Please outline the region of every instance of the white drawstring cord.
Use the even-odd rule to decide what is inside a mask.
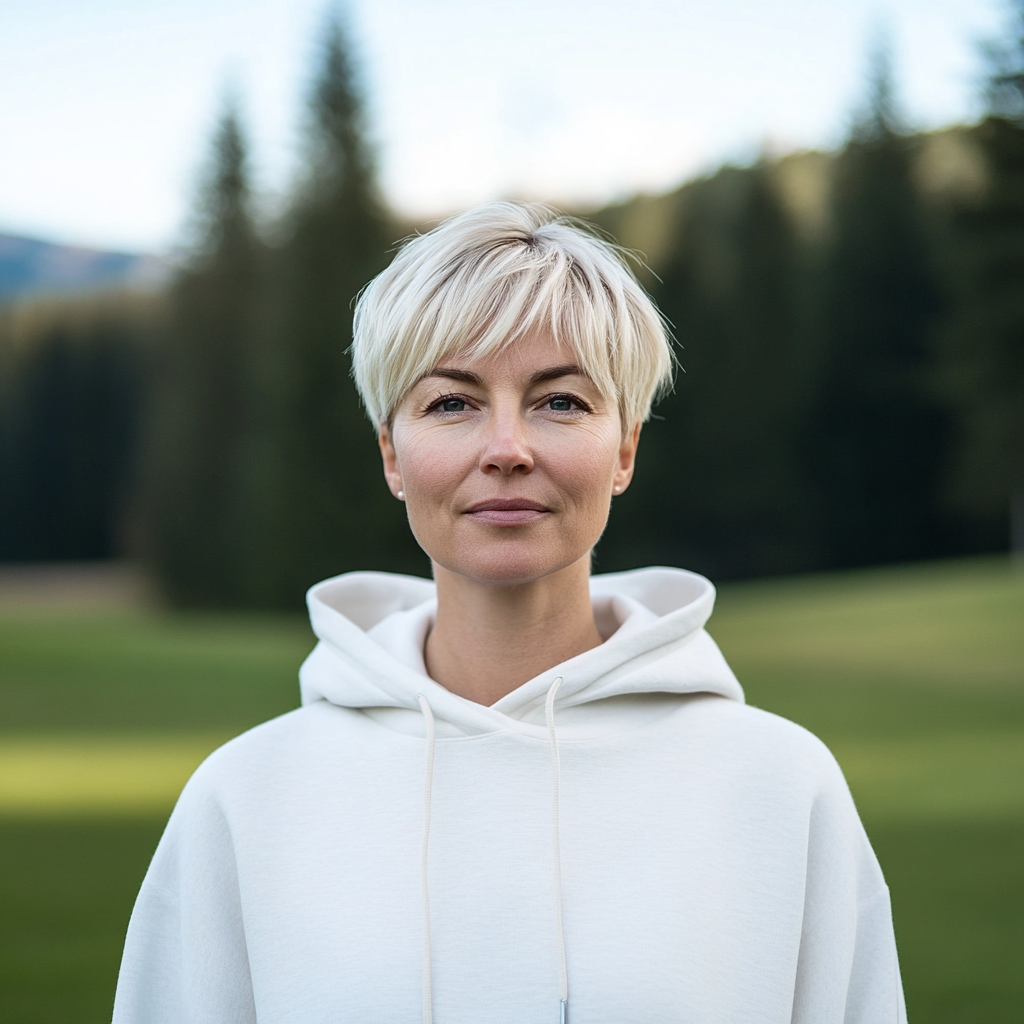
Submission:
[[[422,877],[423,915],[422,1016],[423,1024],[432,1024],[432,975],[429,886],[429,848],[435,745],[435,726],[433,712],[425,696],[416,696],[425,721],[427,742],[424,791],[424,818],[421,867]],[[567,966],[563,929],[560,827],[560,792],[561,786],[560,759],[554,717],[554,700],[563,677],[557,677],[548,691],[545,710],[551,744],[553,773],[554,821],[555,923],[559,962],[559,1024],[568,1024],[568,989]]]
[[[417,696],[426,727],[426,754],[424,796],[424,817],[421,866],[423,907],[422,1014],[423,1024],[432,1024],[432,976],[429,881],[428,871],[435,742],[435,726],[433,712],[425,696],[421,694]]]
[[[562,877],[560,831],[560,798],[561,780],[559,751],[554,716],[554,701],[563,677],[557,677],[549,689],[545,705],[545,713],[551,744],[553,775],[554,815],[554,842],[555,906],[555,920],[559,962],[560,1001],[559,1006],[559,1024],[567,1024],[568,990],[567,965],[563,927],[562,898]]]

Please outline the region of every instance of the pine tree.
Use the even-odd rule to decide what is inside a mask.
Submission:
[[[134,317],[130,301],[97,302],[92,310],[85,298],[80,307],[55,308],[52,321],[17,341],[0,398],[0,561],[34,561],[100,559],[123,556],[126,507],[134,464],[140,408],[144,404],[146,353],[151,317]]]
[[[848,566],[915,559],[942,551],[944,523],[938,508],[949,435],[949,417],[932,393],[935,359],[934,332],[940,309],[940,290],[929,257],[927,236],[912,177],[913,142],[899,132],[888,54],[881,47],[873,57],[869,104],[835,166],[832,201],[832,239],[824,260],[820,320],[821,373],[816,412],[809,422],[808,461],[820,491],[827,532],[827,565]]]
[[[260,281],[260,251],[250,214],[246,146],[236,107],[229,100],[215,132],[209,168],[198,197],[196,235],[191,257],[174,282],[169,326],[159,376],[159,390],[143,494],[148,536],[145,542],[167,596],[178,604],[215,606],[247,603],[247,564],[250,559],[245,457],[251,425],[256,350],[255,321]]]
[[[291,237],[280,254],[280,318],[275,329],[280,429],[277,537],[266,583],[267,601],[291,607],[299,601],[305,589],[318,579],[347,570],[420,567],[399,503],[393,501],[383,482],[375,436],[361,408],[350,374],[352,305],[360,289],[386,265],[393,232],[376,189],[373,158],[366,136],[364,108],[343,26],[336,16],[327,25],[320,73],[311,98],[308,138],[308,175],[299,190],[290,219]]]
[[[989,546],[1009,547],[1024,558],[1024,0],[1015,0],[1005,39],[985,47],[990,70],[986,91],[989,113],[974,133],[987,162],[988,182],[984,193],[961,207],[954,226],[957,258],[955,278],[959,300],[950,338],[950,386],[966,425],[956,476],[957,504],[991,527],[981,535]]]
[[[636,482],[619,502],[599,551],[601,568],[617,568],[653,561],[685,565],[724,579],[807,568],[814,544],[799,474],[795,433],[805,389],[802,327],[797,296],[799,265],[798,243],[787,213],[779,200],[771,164],[763,163],[749,169],[728,168],[684,190],[676,246],[664,266],[654,297],[676,330],[682,367],[674,392],[658,406],[655,419],[645,427]]]

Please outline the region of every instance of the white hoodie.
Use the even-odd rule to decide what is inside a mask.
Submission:
[[[669,568],[593,577],[591,590],[604,644],[549,670],[487,708],[458,697],[426,677],[421,650],[435,609],[433,583],[409,577],[357,572],[316,585],[307,599],[318,644],[300,671],[303,707],[254,729],[217,750],[194,774],[178,802],[142,887],[128,931],[114,1011],[114,1024],[556,1024],[566,996],[570,1024],[891,1024],[905,1020],[887,889],[837,763],[818,739],[786,720],[744,705],[741,687],[705,629],[715,591],[703,577]]]

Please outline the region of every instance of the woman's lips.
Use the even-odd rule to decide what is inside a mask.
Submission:
[[[465,513],[478,521],[497,526],[515,526],[527,524],[538,520],[549,513],[549,509],[540,503],[524,499],[492,499],[474,504]]]

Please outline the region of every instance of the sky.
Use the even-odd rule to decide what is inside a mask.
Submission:
[[[903,111],[910,126],[933,128],[978,116],[979,42],[997,34],[1006,21],[1000,0],[534,0],[350,0],[342,5],[360,70],[384,194],[399,214],[427,219],[494,197],[521,196],[583,208],[641,191],[663,191],[724,161],[747,162],[759,154],[839,145],[865,89],[866,54],[881,33],[889,39]],[[267,211],[275,208],[298,172],[302,122],[327,0],[0,0],[0,231],[101,248],[169,253],[181,240],[216,118],[228,90],[239,95],[252,150],[254,183]]]

